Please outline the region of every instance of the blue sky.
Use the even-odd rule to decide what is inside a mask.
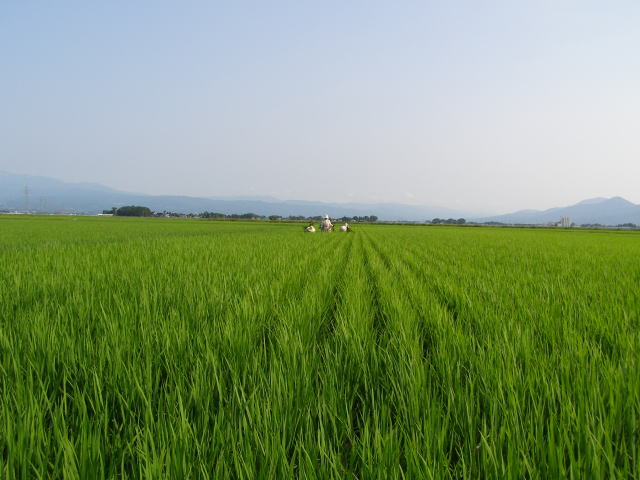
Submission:
[[[91,181],[137,192],[200,195],[269,195],[281,198],[332,201],[392,201],[496,212],[563,205],[591,197],[619,195],[640,204],[640,54],[640,2],[539,1],[435,2],[188,2],[32,2],[10,1],[0,3],[0,170],[51,176],[73,181]]]

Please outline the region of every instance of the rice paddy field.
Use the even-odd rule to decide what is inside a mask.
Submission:
[[[353,233],[304,234],[301,224],[154,219],[0,216],[0,476],[7,478],[359,478],[640,478],[640,236],[639,232],[370,225],[355,226]]]

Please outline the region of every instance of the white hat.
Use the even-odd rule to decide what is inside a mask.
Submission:
[[[327,219],[330,217],[327,215],[325,215],[324,218]]]

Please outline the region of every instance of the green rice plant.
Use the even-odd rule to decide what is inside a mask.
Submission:
[[[639,477],[640,349],[640,243],[638,233],[574,230],[360,225],[350,234],[304,234],[298,224],[161,219],[0,216],[0,470],[6,478],[474,478]]]

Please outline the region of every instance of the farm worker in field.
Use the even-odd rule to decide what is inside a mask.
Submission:
[[[338,229],[340,230],[338,231],[342,232],[346,232],[350,231],[350,227],[348,223],[346,223]]]
[[[324,232],[331,232],[333,225],[330,220],[328,215],[325,215],[322,221],[321,227],[321,231]]]
[[[314,226],[312,225],[310,225],[305,228],[305,232],[310,233],[315,233],[316,230]]]

